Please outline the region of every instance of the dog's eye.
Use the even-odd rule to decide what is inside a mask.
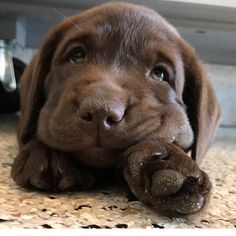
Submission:
[[[150,74],[153,79],[161,81],[165,80],[165,82],[168,78],[168,74],[167,71],[163,68],[159,66],[155,67],[151,72],[151,74]]]
[[[79,63],[83,62],[86,56],[85,50],[81,47],[80,47],[78,48],[77,48],[73,50],[72,51],[69,55],[68,60],[68,62],[72,64]]]

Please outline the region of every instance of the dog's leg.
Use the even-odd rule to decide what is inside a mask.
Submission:
[[[209,179],[206,173],[199,169],[198,165],[180,148],[173,144],[168,144],[157,141],[151,141],[151,142],[135,145],[129,148],[123,155],[125,159],[124,176],[131,190],[137,198],[146,203],[160,212],[168,214],[191,214],[197,212],[202,208],[209,197],[211,186]]]
[[[23,187],[31,188],[32,187],[37,188],[42,190],[53,191],[62,191],[74,189],[89,189],[93,185],[94,181],[93,176],[87,172],[81,169],[79,165],[75,160],[69,153],[65,153],[54,150],[48,147],[41,142],[36,139],[34,139],[27,144],[22,148],[17,156],[14,161],[11,174],[16,183]]]

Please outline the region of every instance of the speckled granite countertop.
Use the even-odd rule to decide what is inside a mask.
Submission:
[[[85,192],[58,194],[41,193],[32,191],[26,191],[16,186],[10,177],[10,167],[17,150],[15,135],[16,122],[17,118],[13,116],[0,115],[0,228],[236,228],[236,142],[231,141],[223,142],[216,142],[211,149],[202,164],[202,168],[208,172],[213,183],[214,188],[210,203],[207,209],[203,212],[190,219],[182,218],[172,218],[160,216],[146,207],[141,203],[137,201],[129,201],[123,189],[104,189],[94,192]]]

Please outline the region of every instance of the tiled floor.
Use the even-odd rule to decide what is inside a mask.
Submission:
[[[50,194],[24,190],[15,185],[9,175],[12,161],[17,151],[15,136],[16,117],[0,115],[0,228],[15,228],[19,227],[24,228],[236,228],[236,142],[231,141],[223,142],[216,142],[211,149],[202,164],[202,168],[208,172],[210,176],[214,186],[213,192],[209,206],[204,212],[190,219],[182,218],[175,218],[163,217],[153,212],[138,201],[129,201],[122,189],[116,190],[103,189],[99,191],[86,193],[86,192],[59,194]]]

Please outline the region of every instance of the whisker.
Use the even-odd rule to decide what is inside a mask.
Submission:
[[[53,12],[54,11],[65,19],[69,22],[75,27],[80,30],[81,30],[79,26],[76,24],[68,17],[61,12],[55,8],[52,8]]]

